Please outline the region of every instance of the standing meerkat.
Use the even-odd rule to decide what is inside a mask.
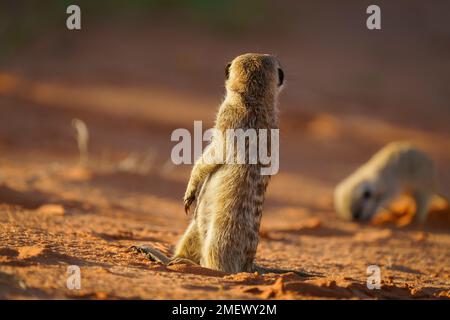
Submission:
[[[206,160],[214,156],[220,146],[214,136],[210,143],[193,167],[184,198],[185,211],[188,212],[193,202],[196,201],[195,213],[186,231],[176,246],[173,257],[169,259],[157,250],[145,247],[137,248],[140,252],[146,253],[150,258],[168,264],[183,262],[191,262],[205,267],[230,273],[247,272],[269,272],[282,273],[292,271],[259,267],[253,264],[259,240],[259,230],[265,193],[270,177],[269,175],[261,175],[261,168],[265,166],[259,161],[255,164],[230,164],[212,163]],[[228,129],[256,129],[259,135],[258,129],[277,129],[277,98],[284,82],[284,74],[277,59],[270,55],[249,53],[239,56],[227,65],[225,72],[226,76],[226,95],[216,116],[215,129],[223,137]],[[246,154],[247,156],[249,143],[246,139]],[[293,271],[303,276],[308,276],[304,273]],[[269,154],[271,143],[267,144]]]
[[[431,198],[436,194],[436,175],[433,161],[422,151],[414,147],[410,142],[392,142],[376,153],[371,159],[338,185],[335,190],[334,201],[336,212],[339,217],[350,220],[368,221],[376,214],[378,209],[397,195],[404,192],[410,193],[416,202],[415,222],[424,223],[426,219]]]

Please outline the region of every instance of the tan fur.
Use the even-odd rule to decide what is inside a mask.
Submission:
[[[194,218],[184,235],[176,247],[175,256],[189,259],[205,267],[232,273],[255,270],[253,263],[259,239],[259,228],[265,191],[270,177],[260,175],[261,164],[205,164],[202,160],[207,156],[213,154],[216,146],[213,138],[210,146],[196,163],[192,171],[184,199],[186,210],[197,196],[197,205]],[[226,83],[226,96],[218,112],[215,125],[226,140],[225,133],[227,129],[268,129],[277,128],[276,100],[279,91],[278,82],[278,71],[279,65],[276,59],[270,55],[252,54],[245,54],[234,59],[229,68],[229,77]]]
[[[374,155],[371,159],[338,185],[335,190],[334,199],[337,216],[345,219],[366,220],[371,219],[378,209],[398,194],[406,192],[411,194],[415,200],[417,208],[415,218],[418,223],[423,223],[426,219],[431,197],[436,193],[435,168],[431,159],[422,151],[414,147],[410,142],[393,142],[386,146]]]
[[[170,260],[155,248],[141,247],[133,247],[138,251],[146,254],[149,258],[166,264],[181,263],[194,263],[205,267],[230,273],[246,272],[277,273],[294,272],[302,277],[320,276],[299,271],[267,268],[255,265],[254,261],[259,239],[259,230],[265,191],[271,176],[261,174],[262,164],[223,164],[204,161],[214,156],[221,145],[227,148],[226,137],[226,129],[269,129],[277,129],[277,97],[282,85],[284,75],[277,60],[273,56],[261,54],[244,54],[236,58],[227,67],[226,96],[218,111],[215,124],[217,131],[211,142],[193,168],[184,198],[185,211],[188,212],[193,202],[196,201],[195,211],[191,222],[175,249],[174,255]],[[248,160],[249,142],[247,138],[245,154]],[[271,145],[269,133],[267,150],[269,154]],[[224,145],[218,142],[218,136],[225,141]]]

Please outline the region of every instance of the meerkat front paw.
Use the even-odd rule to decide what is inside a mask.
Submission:
[[[184,204],[184,208],[187,215],[189,213],[190,207],[194,201],[195,199],[195,193],[194,191],[190,192],[188,192],[189,190],[189,188],[187,192],[186,190],[186,193],[183,199]]]

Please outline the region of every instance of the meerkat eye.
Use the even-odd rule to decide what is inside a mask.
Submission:
[[[278,81],[278,86],[281,86],[283,84],[284,80],[284,73],[282,69],[280,68],[278,68],[278,77],[279,83]]]
[[[225,79],[228,79],[229,77],[230,70],[231,64],[232,63],[228,63],[225,68]]]
[[[369,190],[365,190],[362,195],[363,199],[369,199],[372,195],[371,191]]]

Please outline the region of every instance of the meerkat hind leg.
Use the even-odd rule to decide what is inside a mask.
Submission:
[[[197,227],[194,220],[191,223],[176,246],[174,254],[171,258],[168,257],[160,251],[154,248],[145,246],[133,246],[132,249],[136,252],[145,254],[149,260],[163,263],[164,265],[185,264],[190,264],[199,265],[199,254],[200,240],[199,240]]]
[[[200,264],[200,249],[201,245],[198,230],[195,219],[190,224],[177,244],[174,251],[174,255],[173,260],[180,261],[184,260],[187,261],[191,261],[196,264]]]

